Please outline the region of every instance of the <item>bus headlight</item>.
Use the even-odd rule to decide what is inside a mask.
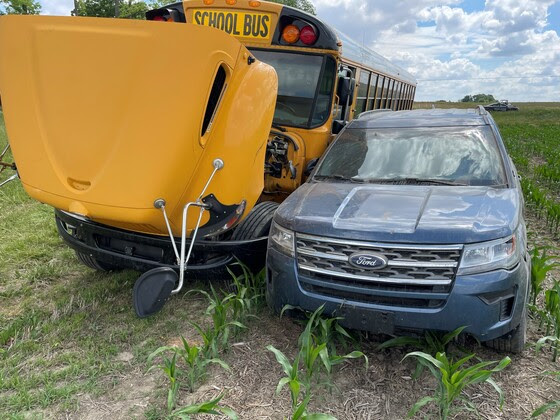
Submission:
[[[519,228],[514,235],[497,240],[465,246],[457,274],[462,275],[480,273],[500,269],[511,269],[519,262],[521,254],[523,241],[520,239]]]
[[[280,226],[277,223],[273,222],[271,228],[269,237],[270,245],[277,250],[284,254],[294,257],[294,232]]]

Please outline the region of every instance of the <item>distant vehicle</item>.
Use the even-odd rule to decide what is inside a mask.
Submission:
[[[348,327],[393,335],[416,333],[426,330],[452,331],[459,327],[495,349],[516,353],[524,349],[531,261],[528,253],[522,194],[518,176],[492,117],[481,106],[474,110],[371,111],[350,122],[321,159],[309,180],[286,199],[276,210],[269,238],[267,262],[267,302],[278,314],[286,304],[312,311],[324,304],[326,314],[344,317],[340,322]]]
[[[487,105],[484,106],[484,109],[488,111],[517,111],[520,109],[519,108],[509,103],[508,100],[499,100],[501,101],[497,102]]]

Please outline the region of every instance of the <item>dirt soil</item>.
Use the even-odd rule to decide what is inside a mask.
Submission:
[[[235,410],[241,419],[286,419],[290,412],[289,394],[285,388],[279,395],[275,394],[276,385],[283,374],[280,366],[265,346],[273,345],[290,357],[295,356],[297,338],[302,330],[301,322],[288,318],[278,318],[265,310],[258,318],[251,322],[249,331],[238,337],[223,358],[231,366],[231,372],[212,368],[209,378],[198,390],[191,394],[183,392],[178,405],[208,400],[224,393],[223,404]],[[313,396],[310,411],[330,414],[340,419],[404,419],[411,406],[421,397],[434,394],[435,382],[426,371],[417,381],[411,378],[415,365],[414,360],[401,361],[406,352],[402,349],[393,349],[380,352],[374,349],[385,337],[363,335],[359,346],[369,357],[369,367],[366,372],[363,361],[357,360],[339,366],[334,376],[334,389],[323,388]],[[499,410],[497,394],[489,384],[474,386],[468,392],[469,399],[476,405],[481,419],[527,419],[537,407],[550,400],[560,398],[560,383],[549,376],[543,375],[543,371],[558,371],[559,365],[551,362],[551,351],[535,354],[534,343],[543,335],[535,320],[530,320],[527,349],[521,355],[511,355],[512,363],[502,372],[493,377],[506,394],[503,412]],[[87,395],[81,396],[78,412],[66,413],[69,418],[84,419],[114,419],[143,418],[149,405],[165,409],[167,383],[159,371],[147,372],[141,369],[134,369],[116,381],[113,389],[97,398]],[[558,241],[536,219],[529,219],[529,230],[536,233],[532,239],[533,243],[558,245]],[[480,345],[468,337],[461,344],[483,360],[500,360],[504,355]],[[185,322],[185,329],[167,344],[179,343],[179,335],[195,338],[194,331]],[[416,417],[435,418],[435,407],[427,407]],[[478,418],[474,413],[463,412],[453,417],[460,419]],[[125,352],[118,355],[126,362],[132,355]],[[190,305],[189,297],[185,297],[183,304]],[[559,271],[551,274],[558,279]]]

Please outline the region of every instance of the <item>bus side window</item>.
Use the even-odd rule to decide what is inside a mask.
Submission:
[[[377,84],[379,79],[379,75],[372,73],[371,77],[370,78],[370,84],[368,98],[366,110],[370,110],[374,109],[376,92],[377,88]]]
[[[368,93],[369,82],[370,72],[363,69],[360,69],[359,83],[355,110],[354,117],[357,117],[358,115],[366,110],[366,104]]]

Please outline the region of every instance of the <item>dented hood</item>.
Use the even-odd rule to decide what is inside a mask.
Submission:
[[[481,187],[382,185],[368,184],[359,185],[347,183],[310,182],[303,185],[280,206],[277,212],[277,221],[285,226],[298,232],[340,238],[387,242],[450,244],[479,242],[507,236],[513,233],[519,222],[520,198],[516,189],[501,189]]]

